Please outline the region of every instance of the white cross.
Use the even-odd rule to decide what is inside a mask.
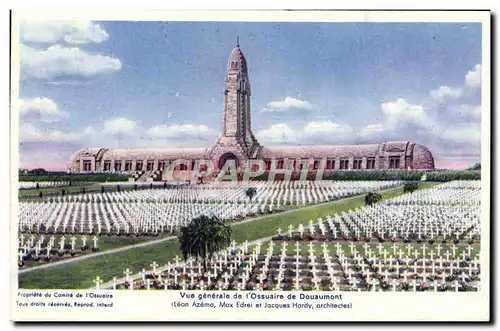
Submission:
[[[440,244],[438,244],[437,247],[437,253],[439,257],[441,254],[441,252],[442,248]]]
[[[460,283],[459,285],[458,281],[455,281],[455,283],[453,287],[455,288],[455,292],[459,292],[458,291],[460,287]]]
[[[407,245],[408,255],[412,254],[411,253],[412,248],[413,248],[411,244],[409,244]]]
[[[456,254],[456,252],[457,248],[454,244],[452,247],[453,255],[454,257]]]
[[[356,246],[351,242],[351,244],[349,245],[351,253],[352,255],[354,252],[354,250]]]
[[[353,278],[352,280],[353,286],[352,284],[352,288],[357,288],[357,284],[360,282],[356,279],[358,278]]]
[[[395,278],[394,280],[393,278],[392,285],[392,291],[395,292],[397,288],[398,283]]]
[[[126,275],[126,281],[128,282],[130,280],[130,276],[132,273],[129,269],[128,267],[123,273]]]
[[[396,244],[397,243],[393,243],[392,247],[393,251],[393,255],[395,256],[396,255],[396,251],[398,247]]]
[[[152,267],[153,274],[156,275],[156,269],[158,266],[158,265],[154,260],[153,263],[149,265]]]
[[[471,256],[472,248],[472,246],[470,245],[468,246],[467,247],[467,253],[470,257]]]
[[[426,256],[427,247],[424,243],[422,246],[423,258],[427,257]]]
[[[102,281],[98,275],[95,280],[94,278],[94,283],[96,284],[96,288],[98,291],[100,286],[99,286],[102,282]]]
[[[222,278],[224,278],[224,283],[227,284],[228,284],[228,279],[231,277],[226,273],[228,272],[225,272]]]
[[[417,284],[415,280],[413,280],[412,285],[414,293],[415,292],[417,287]]]

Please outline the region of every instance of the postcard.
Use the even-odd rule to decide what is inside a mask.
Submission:
[[[20,321],[464,321],[486,322],[490,320],[490,11],[119,11],[20,10],[12,12],[11,198],[11,320]]]

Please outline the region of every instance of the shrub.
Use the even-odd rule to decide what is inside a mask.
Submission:
[[[370,206],[382,200],[382,196],[378,193],[374,192],[369,192],[365,197],[364,201],[366,206]]]
[[[413,182],[409,182],[405,183],[404,188],[404,193],[411,193],[415,191],[419,188],[419,183],[415,181],[411,181]]]

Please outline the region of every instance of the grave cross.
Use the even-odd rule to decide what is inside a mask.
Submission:
[[[427,247],[424,243],[422,246],[422,257],[425,258],[426,256]]]
[[[158,267],[158,263],[157,265],[156,261],[153,261],[153,263],[149,265],[152,267],[153,275],[156,275],[156,268]]]
[[[395,256],[396,254],[396,250],[397,252],[398,246],[395,244],[397,243],[393,243],[392,247],[393,251],[393,255]]]
[[[398,283],[395,278],[394,280],[393,278],[392,285],[392,291],[395,292],[396,292]]]
[[[437,250],[436,248],[438,256],[442,255],[441,254],[441,252],[442,248],[440,244],[437,245]]]
[[[70,238],[71,242],[71,248],[74,252],[76,244],[76,239],[78,239],[74,236],[73,236]]]
[[[455,292],[458,292],[461,285],[460,285],[458,281],[455,281],[455,284],[452,286],[455,288]]]
[[[128,282],[130,280],[130,276],[132,273],[129,269],[128,267],[123,273],[124,273],[126,277],[125,280]]]
[[[99,290],[100,286],[100,285],[102,282],[102,281],[98,275],[95,280],[94,278],[94,282],[96,285],[96,289]]]
[[[472,248],[472,246],[470,245],[468,246],[467,247],[467,253],[469,257],[471,256]]]

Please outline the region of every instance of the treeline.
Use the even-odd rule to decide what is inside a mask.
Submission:
[[[93,174],[79,174],[57,173],[49,173],[30,174],[30,173],[19,174],[19,182],[30,182],[61,181],[65,181],[73,183],[78,182],[115,182],[128,181],[131,176],[124,174],[95,173]]]
[[[481,180],[481,171],[463,170],[441,170],[439,171],[354,171],[346,171],[324,172],[322,179],[324,180],[347,181],[389,181],[393,180],[410,181],[417,181],[424,180],[428,181],[445,182],[455,180]],[[251,180],[260,180],[267,181],[271,175],[267,172]],[[307,174],[306,180],[316,180],[316,173],[311,172]],[[273,177],[275,181],[280,181],[284,179],[284,174],[277,174]],[[293,173],[291,176],[291,180],[296,180],[300,179],[300,173]]]
[[[442,182],[446,182],[456,180],[481,180],[481,171],[473,170],[464,170],[458,171],[446,170],[448,171],[433,172],[427,173],[426,178],[427,181]]]

